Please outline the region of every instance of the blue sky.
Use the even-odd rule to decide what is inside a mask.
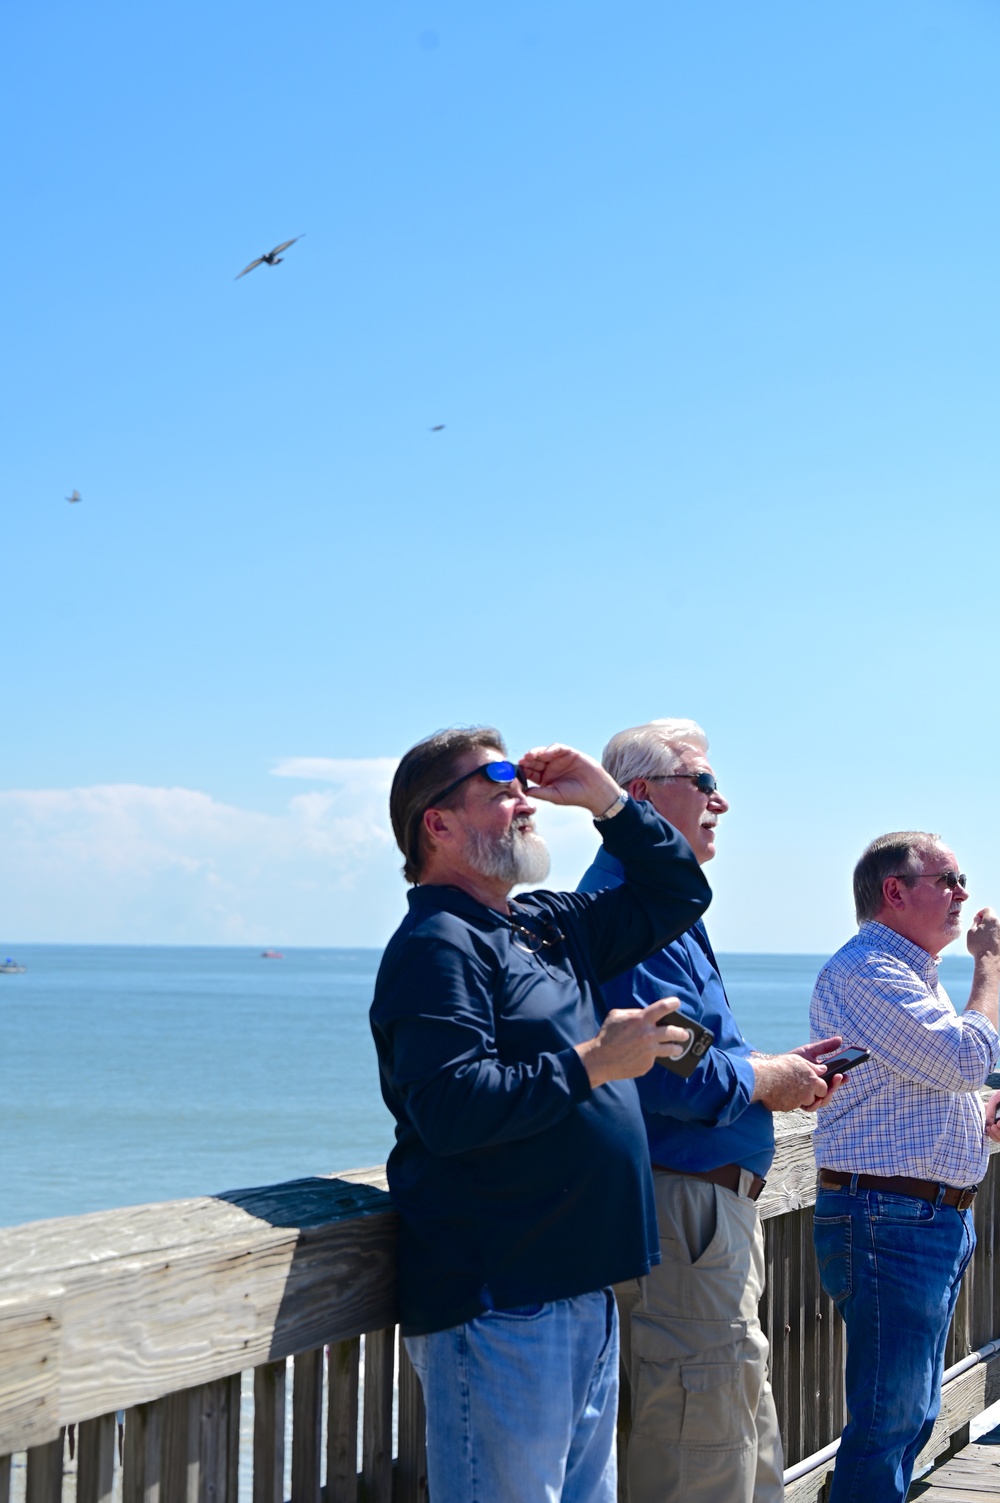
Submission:
[[[802,3],[381,3],[39,4],[4,12],[0,92],[8,154],[0,500],[3,735],[0,739],[0,940],[383,943],[404,901],[383,807],[392,761],[419,736],[450,722],[496,722],[516,749],[558,738],[598,752],[611,731],[659,714],[690,714],[704,723],[731,810],[719,839],[713,931],[720,949],[826,950],[850,931],[849,869],[867,838],[893,826],[942,829],[973,876],[973,901],[1000,903],[996,781],[1000,204],[999,13],[986,0]],[[583,815],[550,818],[557,881],[573,883],[594,839]],[[232,280],[253,256],[300,233],[284,264]]]

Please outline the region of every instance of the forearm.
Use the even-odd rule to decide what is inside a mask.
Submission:
[[[1000,956],[990,954],[977,957],[975,961],[973,979],[968,1002],[965,1011],[979,1013],[996,1029],[998,1025],[998,998],[1000,998]]]

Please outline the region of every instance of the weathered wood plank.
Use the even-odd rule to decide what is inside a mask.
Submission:
[[[286,1360],[258,1366],[254,1372],[253,1499],[253,1503],[284,1503],[285,1418],[286,1414]]]
[[[167,1395],[163,1401],[161,1447],[161,1503],[196,1503],[197,1465],[197,1452],[195,1448],[197,1429],[191,1425],[191,1411],[197,1401],[197,1390],[181,1390]]]
[[[392,1413],[394,1350],[394,1329],[390,1327],[366,1334],[362,1448],[363,1454],[360,1496],[363,1503],[392,1503]]]
[[[426,1447],[426,1419],[421,1386],[405,1348],[405,1344],[400,1339],[399,1350],[398,1393],[399,1397],[398,1428],[398,1455],[394,1481],[393,1503],[428,1503]]]
[[[122,1492],[122,1503],[160,1503],[161,1483],[161,1442],[163,1422],[163,1400],[134,1407],[126,1413],[125,1422]]]
[[[322,1442],[323,1348],[298,1354],[294,1359],[291,1503],[320,1503]]]
[[[330,1345],[328,1371],[327,1464],[326,1503],[357,1503],[358,1489],[358,1437],[360,1336]]]
[[[112,1413],[81,1423],[79,1431],[76,1503],[110,1503],[113,1481],[116,1444],[116,1415]]]
[[[233,1193],[229,1197],[42,1223],[0,1231],[0,1268],[17,1276],[0,1278],[0,1452],[5,1454],[55,1437],[63,1424],[134,1405],[392,1322],[395,1315],[395,1217],[381,1188],[342,1177]],[[34,1253],[42,1269],[62,1265],[58,1286],[45,1287],[22,1276]]]
[[[58,1313],[63,1294],[61,1286],[23,1289],[5,1294],[0,1281],[0,1454],[7,1454],[53,1440],[61,1429],[59,1395],[59,1360],[61,1333]]]
[[[61,1430],[57,1438],[44,1444],[30,1448],[27,1453],[26,1503],[61,1503],[65,1432]]]
[[[200,1386],[192,1392],[189,1408],[189,1457],[187,1503],[237,1503],[238,1451],[239,1374]],[[238,1424],[234,1433],[233,1417]]]

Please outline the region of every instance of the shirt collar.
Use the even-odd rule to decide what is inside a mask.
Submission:
[[[936,985],[938,970],[937,962],[934,956],[897,932],[875,920],[870,920],[860,926],[857,939],[869,948],[888,951],[900,958],[927,981],[931,987]]]
[[[485,917],[489,917],[503,924],[507,922],[504,916],[457,887],[444,884],[430,884],[413,886],[406,895],[411,914],[416,918],[423,918],[438,912],[448,912],[462,916],[481,920]]]

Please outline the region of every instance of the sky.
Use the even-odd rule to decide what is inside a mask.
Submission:
[[[598,754],[612,732],[662,714],[702,723],[730,810],[720,829],[710,926],[718,950],[829,952],[851,933],[850,870],[867,840],[893,827],[941,830],[972,877],[972,904],[999,903],[997,621],[1000,300],[1000,11],[987,0],[739,0],[472,4],[451,0],[38,4],[0,10],[0,94],[8,231],[0,336],[0,948],[21,942],[383,945],[406,905],[385,805],[394,764],[408,745],[445,724],[497,724],[515,754],[556,739]],[[585,813],[543,810],[556,886],[574,886],[597,841]],[[279,266],[235,274],[277,242],[300,235]]]

